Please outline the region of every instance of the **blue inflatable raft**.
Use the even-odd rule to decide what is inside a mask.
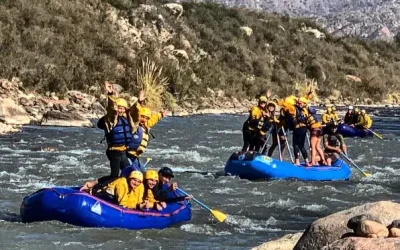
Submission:
[[[78,188],[55,187],[42,189],[24,198],[20,208],[20,211],[23,222],[30,222],[54,220],[79,226],[88,227],[122,228],[131,229],[162,229],[181,222],[189,221],[191,218],[191,204],[187,202],[168,203],[166,208],[161,212],[155,210],[143,211],[127,209],[121,207],[102,200],[87,193],[79,191]]]
[[[293,178],[308,181],[321,181],[344,180],[348,180],[351,175],[351,169],[345,162],[340,159],[335,162],[333,166],[315,166],[311,167],[297,166],[288,162],[283,162],[264,155],[253,152],[242,153],[238,152],[233,154],[227,162],[225,168],[226,175],[234,175],[244,179],[254,180],[269,179],[288,179]]]
[[[365,129],[359,129],[343,123],[339,123],[337,132],[343,135],[343,137],[371,137],[373,136],[372,132],[369,131]]]

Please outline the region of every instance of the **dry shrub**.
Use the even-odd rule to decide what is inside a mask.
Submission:
[[[163,104],[163,97],[166,91],[166,87],[168,84],[168,78],[162,76],[162,67],[157,66],[155,62],[149,60],[149,58],[144,59],[146,60],[142,60],[142,64],[137,70],[137,81],[139,88],[143,90],[146,94],[147,100],[147,104],[150,108],[154,109],[158,109],[162,108]]]
[[[318,88],[317,82],[313,79],[306,78],[302,80],[295,80],[294,82],[293,89],[296,95],[299,96],[304,96],[311,91],[312,91],[312,94],[310,100],[315,102],[319,102],[320,100],[317,94]]]

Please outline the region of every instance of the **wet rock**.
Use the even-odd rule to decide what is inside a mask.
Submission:
[[[369,214],[375,217],[381,221],[383,225],[388,225],[395,219],[399,218],[400,212],[400,204],[388,201],[379,201],[381,202],[369,203],[336,213],[314,221],[306,230],[294,248],[296,250],[320,249],[324,246],[326,246],[338,240],[347,233],[351,232],[346,225],[350,218],[362,214]]]
[[[363,215],[358,215],[353,217],[348,221],[347,226],[348,228],[353,230],[355,232],[359,226],[361,222],[361,221],[366,220],[374,221],[381,224],[383,223],[376,217],[370,214],[361,214]]]
[[[389,237],[400,237],[400,220],[395,220],[388,226],[389,232]]]
[[[21,128],[19,126],[15,125],[11,125],[0,122],[0,135],[4,135],[14,133],[20,132]]]
[[[350,237],[344,239],[338,240],[324,247],[320,248],[322,250],[396,250],[400,249],[400,238],[389,238],[385,239],[381,238],[366,238],[354,237]]]
[[[295,234],[290,234],[286,235],[279,239],[267,242],[259,246],[252,248],[252,250],[292,250],[294,246],[299,239],[301,237],[302,233],[297,233]]]
[[[20,125],[29,124],[30,120],[28,114],[25,110],[25,109],[20,106],[18,106],[16,102],[9,98],[5,98],[7,99],[0,99],[0,121],[1,121],[7,124],[15,124]]]
[[[41,123],[41,125],[48,126],[55,126],[76,127],[93,127],[93,126],[89,119],[85,119],[83,116],[76,112],[67,112],[51,111],[47,111],[43,116]]]
[[[359,225],[356,231],[355,230],[356,235],[363,237],[374,238],[384,238],[388,237],[389,233],[388,229],[383,225],[377,222],[368,220],[362,220]]]
[[[97,114],[103,114],[103,116],[106,112],[105,108],[98,102],[94,102],[91,106],[92,111]]]

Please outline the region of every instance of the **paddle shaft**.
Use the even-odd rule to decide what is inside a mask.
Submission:
[[[206,205],[200,201],[193,197],[192,200],[193,200],[205,209],[211,212],[212,212],[212,209],[210,208]],[[179,188],[176,189],[185,195],[187,196],[191,196],[188,193]]]
[[[267,145],[269,139],[271,135],[271,133],[269,133],[267,138],[263,146],[260,150],[259,153],[262,153]]]
[[[356,166],[356,170],[357,168],[363,175],[367,177],[368,176],[360,167],[355,164],[353,160],[351,160],[348,156],[341,152],[340,155],[350,162],[355,168]]]
[[[275,125],[276,133],[276,137],[278,145],[279,155],[280,161],[284,160],[282,158],[282,153],[280,140],[279,135],[278,127],[276,126]]]
[[[285,139],[286,143],[286,147],[289,152],[289,153],[292,163],[294,163],[293,155],[292,154],[289,144],[287,134],[285,131],[284,127],[280,128],[282,129]]]
[[[366,130],[372,133],[377,137],[380,139],[383,139],[383,137],[379,134],[375,132],[368,128],[366,128]]]

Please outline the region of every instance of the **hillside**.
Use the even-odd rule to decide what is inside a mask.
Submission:
[[[391,98],[400,88],[400,54],[399,45],[383,42],[368,42],[352,38],[336,38],[327,34],[312,21],[273,14],[254,12],[242,9],[230,9],[214,4],[184,3],[180,5],[164,5],[157,1],[141,6],[140,1],[118,0],[12,0],[0,2],[1,45],[0,56],[0,78],[20,77],[24,88],[40,92],[53,91],[60,93],[73,89],[96,92],[105,80],[112,80],[133,93],[137,93],[136,74],[138,66],[147,57],[163,67],[163,76],[168,77],[168,101],[173,96],[180,104],[203,103],[205,107],[214,103],[201,98],[210,94],[210,90],[223,90],[225,96],[239,98],[253,97],[268,88],[281,96],[293,93],[296,87],[295,83],[306,79],[314,79],[318,82],[319,96],[339,100],[349,97],[362,100],[369,98],[375,101]]]
[[[223,4],[232,7],[241,7],[272,12],[276,12],[293,16],[310,17],[314,18],[318,23],[324,27],[331,33],[335,35],[346,36],[358,36],[367,39],[379,39],[390,40],[400,32],[400,2],[396,0],[293,0],[289,1],[273,0],[262,1],[256,0],[211,0],[214,2]]]

